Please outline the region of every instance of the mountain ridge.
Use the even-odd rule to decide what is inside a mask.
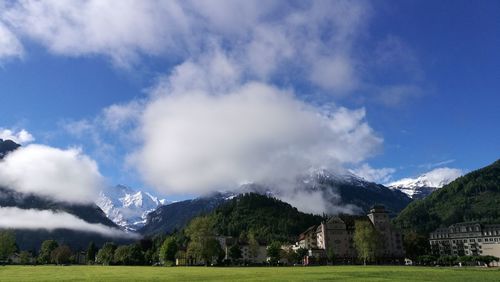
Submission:
[[[404,178],[384,185],[392,189],[399,190],[407,195],[413,199],[420,199],[424,198],[445,185],[448,184],[463,174],[461,170],[444,167],[432,170],[422,174],[414,178]]]
[[[478,169],[460,177],[449,183],[422,200],[415,201],[409,205],[395,218],[394,223],[403,229],[413,231],[425,235],[439,227],[447,227],[452,224],[471,221],[486,223],[500,223],[500,159],[487,166],[479,169]]]
[[[99,197],[96,201],[96,203],[104,212],[108,218],[121,227],[128,231],[135,231],[141,228],[145,223],[147,218],[147,214],[158,208],[158,207],[170,203],[163,199],[159,199],[147,192],[133,189],[124,185],[117,185],[113,187],[108,187],[104,190],[100,191]]]

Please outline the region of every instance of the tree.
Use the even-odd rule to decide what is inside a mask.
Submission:
[[[178,249],[178,244],[177,246],[176,238],[172,236],[170,236],[165,239],[160,249],[160,253],[159,253],[161,261],[165,264],[167,264],[167,262],[174,262],[175,260],[175,255]]]
[[[307,256],[308,252],[308,250],[304,248],[300,247],[302,248],[298,248],[296,252],[297,254],[298,259],[302,262],[305,256]]]
[[[56,249],[58,247],[58,243],[54,240],[46,240],[42,243],[38,259],[39,264],[48,264],[53,262],[51,259],[51,255],[52,251]]]
[[[249,257],[253,260],[255,260],[257,257],[259,253],[259,249],[260,247],[259,243],[255,237],[254,233],[252,231],[248,236],[249,255]]]
[[[267,248],[267,255],[269,259],[270,264],[276,264],[278,263],[281,256],[281,243],[277,241],[273,241]]]
[[[96,246],[93,241],[91,242],[90,242],[88,246],[87,251],[86,257],[87,261],[88,264],[92,264],[95,263],[95,258],[98,250]]]
[[[421,256],[425,255],[429,253],[429,242],[427,237],[419,234],[413,231],[411,231],[405,234],[403,243],[405,251],[406,256],[411,259],[414,260]]]
[[[143,265],[144,263],[144,255],[142,251],[142,249],[139,244],[132,244],[131,246],[130,244],[128,251],[129,251],[128,256],[128,261],[130,265]]]
[[[188,255],[197,259],[200,259],[204,261],[206,265],[210,264],[213,260],[215,256],[218,260],[223,252],[221,247],[219,243],[215,238],[213,227],[213,221],[211,217],[206,216],[204,217],[198,217],[192,220],[185,230],[186,235],[190,238],[187,250]]]
[[[31,263],[32,255],[27,251],[21,251],[19,254],[20,262],[21,264],[26,265]]]
[[[242,252],[240,248],[236,243],[229,248],[229,257],[233,262],[234,263],[238,261],[238,260],[242,258]]]
[[[417,256],[416,260],[419,265],[429,266],[434,264],[435,263],[437,258],[435,256],[431,255],[422,255],[418,257]]]
[[[500,258],[493,256],[488,255],[486,256],[480,256],[479,261],[485,263],[488,268],[492,262],[499,262],[500,260]]]
[[[62,245],[57,247],[51,252],[51,261],[59,265],[61,265],[69,263],[71,255],[72,255],[71,249],[67,246],[66,245]]]
[[[14,232],[9,230],[4,230],[6,231],[0,231],[0,260],[6,261],[5,260],[16,251],[16,247],[15,236]]]
[[[144,265],[144,256],[141,248],[139,244],[133,244],[131,245],[122,245],[116,248],[114,252],[113,259],[114,264],[128,265]]]
[[[375,258],[376,252],[378,248],[379,238],[378,233],[372,225],[371,222],[365,221],[355,221],[354,243],[358,254],[358,257],[362,260],[364,265],[366,265],[366,262],[371,260]]]
[[[287,260],[289,264],[294,264],[298,262],[299,261],[299,257],[296,251],[291,247],[288,247],[284,250],[282,250],[282,254],[281,256]]]
[[[333,247],[328,247],[327,252],[327,258],[329,262],[333,264],[335,261],[335,253]]]
[[[115,264],[118,264],[125,265],[129,264],[129,246],[123,245],[117,247],[114,253],[113,260]]]
[[[96,262],[97,262],[104,265],[108,265],[112,262],[113,262],[114,253],[117,247],[114,243],[107,242],[104,245],[98,252],[96,256]]]

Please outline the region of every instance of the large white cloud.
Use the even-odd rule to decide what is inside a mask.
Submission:
[[[265,182],[290,180],[312,167],[338,167],[343,164],[359,162],[374,152],[382,142],[364,121],[365,113],[364,109],[354,110],[339,108],[327,113],[321,111],[295,98],[293,93],[286,92],[262,83],[247,83],[226,94],[215,95],[198,89],[180,94],[163,95],[155,98],[148,104],[141,119],[141,130],[143,146],[132,158],[132,162],[138,167],[145,179],[152,185],[170,193],[205,192],[247,181]]]
[[[3,24],[0,19],[0,63],[2,59],[10,58],[15,57],[19,58],[23,56],[24,50],[23,46],[14,34]],[[0,5],[0,9],[3,7]]]
[[[32,142],[36,139],[25,129],[17,130],[5,128],[0,128],[0,139],[7,140],[11,140],[19,144],[24,144]]]
[[[363,1],[351,2],[342,0],[295,3],[284,1],[168,1],[153,0],[149,1],[126,0],[117,5],[112,1],[89,0],[65,1],[36,1],[26,0],[5,4],[0,14],[0,19],[7,23],[10,28],[22,37],[27,37],[43,45],[55,54],[74,56],[103,55],[112,59],[115,64],[128,67],[138,61],[141,55],[155,56],[168,55],[187,59],[203,52],[215,42],[221,45],[243,64],[249,74],[262,79],[267,79],[278,72],[282,75],[282,67],[297,69],[298,76],[327,89],[334,90],[330,93],[340,93],[354,89],[357,85],[361,60],[352,56],[352,46],[365,25],[370,11],[368,2]]]
[[[30,193],[55,199],[61,201],[80,203],[89,203],[95,200],[98,192],[101,188],[103,183],[102,177],[98,170],[97,164],[78,149],[73,149],[63,150],[42,145],[31,144],[25,147],[21,147],[7,155],[0,163],[0,185],[24,193]]]
[[[137,238],[138,236],[130,233],[126,233],[121,230],[100,224],[93,224],[85,221],[71,214],[64,212],[60,212],[49,210],[23,209],[15,207],[0,207],[0,229],[28,229],[33,230],[42,229],[51,231],[57,229],[67,229],[84,232],[97,233],[105,236],[116,237]]]
[[[177,34],[182,33],[188,23],[184,18],[184,13],[176,1],[141,1],[129,0],[121,1],[119,6],[113,1],[64,1],[50,0],[48,1],[21,1],[7,5],[1,15],[16,31],[32,38],[44,45],[53,53],[73,56],[77,56],[93,54],[110,56],[117,64],[127,65],[136,59],[138,53],[157,55],[167,48],[175,47]]]

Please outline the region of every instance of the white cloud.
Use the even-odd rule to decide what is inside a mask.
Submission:
[[[334,93],[346,93],[355,88],[358,83],[354,68],[354,64],[350,58],[341,56],[330,58],[317,58],[314,63],[313,66],[310,79],[318,85],[335,91]]]
[[[67,229],[84,232],[97,233],[105,236],[116,237],[137,238],[138,236],[134,234],[126,233],[118,229],[106,226],[102,224],[93,224],[85,221],[69,213],[49,210],[23,209],[15,207],[0,207],[0,229],[43,229],[51,231],[57,229]]]
[[[370,11],[368,2],[363,1],[351,2],[342,0],[295,3],[280,1],[145,1],[124,0],[117,7],[113,1],[28,1],[6,4],[0,16],[18,35],[35,40],[55,54],[74,56],[103,55],[110,58],[117,65],[127,67],[137,62],[141,55],[156,56],[175,56],[186,59],[202,54],[215,42],[236,58],[249,74],[265,80],[278,72],[283,76],[282,67],[294,69],[297,77],[309,79],[312,83],[329,90],[333,93],[349,91],[357,87],[359,79],[358,66],[361,62],[352,56],[352,46],[363,29]]]
[[[432,187],[441,187],[446,184],[450,182],[463,175],[465,173],[460,169],[445,167],[441,167],[443,168],[437,168],[424,174],[425,177],[431,186]]]
[[[1,15],[16,31],[37,41],[44,45],[53,53],[71,56],[104,55],[111,57],[116,64],[126,66],[137,59],[139,53],[157,55],[179,43],[177,35],[182,33],[187,27],[188,22],[185,18],[184,12],[176,1],[139,1],[129,0],[121,1],[118,7],[114,1],[55,1],[51,1],[23,1],[10,4],[4,10]]]
[[[22,129],[18,131],[11,129],[4,128],[0,128],[0,139],[7,140],[11,140],[19,144],[24,144],[29,143],[34,141],[35,139],[27,130],[23,129]]]
[[[2,59],[15,57],[20,58],[23,56],[24,50],[22,45],[17,38],[0,20],[0,63]],[[1,4],[0,8],[2,8]]]
[[[198,89],[189,92],[175,93],[166,93],[162,96],[157,96],[147,105],[141,120],[140,132],[144,146],[132,157],[132,161],[142,174],[147,182],[165,192],[174,193],[206,192],[215,189],[248,181],[277,181],[290,180],[311,167],[337,167],[342,164],[359,162],[373,153],[382,142],[364,121],[365,113],[364,109],[354,110],[339,108],[329,113],[322,113],[317,109],[296,99],[293,94],[262,83],[247,83],[225,94],[216,94]]]
[[[25,147],[21,147],[7,155],[0,163],[0,186],[8,187],[22,193],[31,193],[55,199],[60,201],[80,203],[89,203],[95,200],[98,192],[101,188],[103,179],[98,170],[97,164],[78,149],[73,149],[63,150],[42,145],[31,144]]]
[[[297,189],[292,191],[288,191],[278,196],[281,200],[290,204],[303,212],[317,214],[337,214],[341,213],[348,214],[359,214],[363,212],[362,209],[352,204],[344,204],[340,196],[330,189],[326,189],[322,191],[314,190],[309,190]]]
[[[445,185],[451,182],[464,174],[464,171],[460,169],[445,167],[440,167],[442,168],[437,168],[423,174],[415,178],[404,178],[385,185],[395,187],[400,186],[415,185],[431,187],[436,187],[440,188]]]
[[[392,176],[392,175],[396,170],[393,168],[374,168],[369,165],[365,163],[360,166],[356,168],[350,170],[352,173],[365,179],[365,180],[377,183],[385,183],[391,180]]]
[[[120,104],[114,104],[110,106],[105,108],[102,112],[102,126],[112,131],[116,131],[121,129],[125,127],[133,125],[142,111],[144,107],[140,101],[136,100],[129,101],[131,102]]]
[[[456,161],[455,159],[449,159],[445,160],[432,163],[427,163],[418,165],[418,167],[430,169],[436,167],[445,165],[450,164]]]

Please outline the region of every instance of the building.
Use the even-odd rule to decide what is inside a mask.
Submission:
[[[432,254],[440,256],[440,255],[473,256],[481,255],[485,256],[488,255],[498,257],[500,257],[500,224],[495,224],[485,225],[478,223],[472,223],[460,223],[454,224],[446,228],[437,228],[434,232],[430,233],[429,238]]]
[[[248,242],[243,242],[236,238],[229,236],[220,236],[216,237],[225,253],[225,258],[226,260],[230,259],[229,254],[229,250],[234,244],[238,245],[241,251],[241,258],[240,260],[246,263],[254,263],[259,264],[267,262],[267,245],[262,242],[260,242],[255,254],[253,254],[249,245]]]
[[[383,206],[374,206],[366,216],[338,215],[331,217],[317,226],[312,226],[299,235],[299,241],[295,244],[294,249],[303,248],[309,250],[309,255],[305,259],[305,265],[313,261],[317,263],[323,263],[326,259],[328,250],[332,250],[337,262],[348,263],[353,263],[357,258],[357,252],[354,243],[355,221],[369,221],[373,226],[381,235],[381,246],[377,254],[377,258],[384,261],[402,261],[404,257],[404,252],[401,233],[391,225],[388,213]]]

